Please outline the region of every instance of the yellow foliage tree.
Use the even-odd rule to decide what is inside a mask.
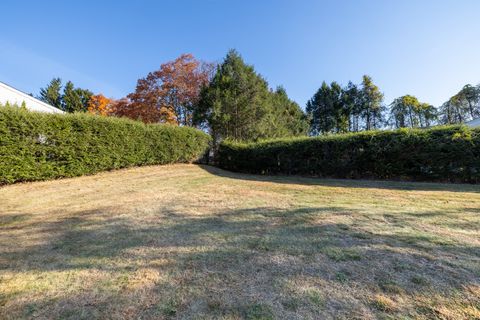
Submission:
[[[104,95],[100,94],[96,95],[92,95],[88,103],[88,112],[99,115],[106,116],[111,115],[113,112],[112,108],[113,104],[113,100],[105,97]]]

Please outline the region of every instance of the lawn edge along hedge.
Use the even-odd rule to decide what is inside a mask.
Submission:
[[[182,163],[191,163],[203,156],[209,146],[210,136],[203,132],[193,128],[159,124],[148,124],[123,118],[105,117],[86,114],[53,114],[28,111],[23,108],[0,106],[0,185],[23,181],[43,180],[92,174],[97,172],[134,166]]]
[[[217,156],[217,163],[222,168],[234,171],[259,174],[293,174],[335,178],[354,178],[400,180],[479,183],[480,179],[480,130],[461,126],[441,126],[428,129],[404,129],[384,131],[373,131],[312,137],[279,139],[250,143],[242,143],[226,141],[220,144]]]

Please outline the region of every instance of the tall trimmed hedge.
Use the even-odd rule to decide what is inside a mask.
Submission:
[[[134,166],[188,162],[194,161],[202,156],[208,148],[211,136],[193,128],[154,124],[148,125],[133,120],[96,116],[85,114],[52,114],[32,112],[16,107],[0,107],[0,184],[22,181],[42,180],[63,177],[71,177],[95,173],[101,171]]]
[[[306,138],[281,139],[254,143],[243,143],[225,142],[220,145],[217,158],[220,167],[235,171],[262,174],[294,174],[341,178],[365,178],[434,181],[466,182],[475,183],[480,181],[480,130],[468,128],[464,126],[453,126],[428,129],[403,129],[392,131],[376,131]]]

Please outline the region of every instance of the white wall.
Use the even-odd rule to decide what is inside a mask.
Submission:
[[[24,93],[1,82],[0,83],[0,104],[6,104],[7,101],[11,104],[18,104],[20,107],[24,101],[26,105],[26,108],[33,111],[37,111],[53,113],[64,113],[63,111],[39,100]]]

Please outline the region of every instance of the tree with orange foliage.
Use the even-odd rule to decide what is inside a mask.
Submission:
[[[112,108],[113,100],[105,97],[104,95],[100,94],[96,95],[92,95],[89,100],[88,105],[88,112],[99,115],[106,116],[111,115],[113,112]]]
[[[135,92],[128,95],[129,103],[124,103],[118,107],[115,113],[120,116],[126,116],[130,118],[141,120],[147,123],[151,123],[160,122],[191,126],[193,111],[198,102],[201,88],[207,84],[213,72],[214,65],[196,60],[192,54],[183,54],[173,61],[168,62],[161,65],[159,70],[150,73],[144,78],[138,80]]]

